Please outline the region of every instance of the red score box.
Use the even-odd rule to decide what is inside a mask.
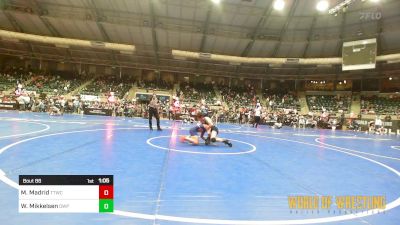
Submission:
[[[113,185],[100,185],[99,188],[99,199],[113,199]]]

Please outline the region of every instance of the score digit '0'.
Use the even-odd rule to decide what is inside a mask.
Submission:
[[[108,178],[100,178],[98,179],[99,183],[110,183],[110,179]]]

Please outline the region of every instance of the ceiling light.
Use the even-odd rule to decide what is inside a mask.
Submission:
[[[390,77],[389,76],[389,80],[392,80],[394,78]]]
[[[332,8],[328,10],[329,14],[334,15],[338,13],[340,13],[340,11],[344,10],[345,12],[345,8],[357,1],[358,0],[344,0],[342,1],[338,4]]]
[[[220,4],[221,0],[210,0],[215,4]]]
[[[284,9],[285,3],[283,0],[275,0],[274,5],[273,4],[274,9],[280,11]]]
[[[380,1],[381,0],[369,0],[372,2],[376,3]]]
[[[322,0],[318,2],[316,6],[316,9],[321,12],[325,12],[329,7],[329,4],[327,0]]]

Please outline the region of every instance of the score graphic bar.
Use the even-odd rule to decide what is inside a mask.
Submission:
[[[22,213],[82,213],[109,213],[114,211],[114,206],[113,197],[114,199],[113,175],[19,175],[19,212]]]

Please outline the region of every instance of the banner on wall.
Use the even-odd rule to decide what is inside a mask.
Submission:
[[[91,108],[84,108],[84,114],[87,115],[95,115],[108,116],[112,116],[112,110],[110,109]]]
[[[400,129],[400,120],[393,120],[389,122],[388,121],[384,121],[383,123],[383,127],[390,129],[392,129],[392,131],[394,131],[398,129]],[[362,119],[360,120],[356,120],[356,121],[363,129],[364,130],[368,128],[369,123],[375,121],[372,119]]]
[[[152,94],[148,93],[136,93],[136,99],[139,101],[145,102],[149,102],[151,99],[152,98]],[[168,95],[164,95],[156,94],[157,97],[159,101],[164,102],[170,101],[170,96]]]
[[[100,101],[100,97],[99,96],[91,95],[80,95],[81,100],[84,101]]]
[[[8,102],[0,102],[0,109],[7,110],[11,110],[16,109],[16,103]]]

